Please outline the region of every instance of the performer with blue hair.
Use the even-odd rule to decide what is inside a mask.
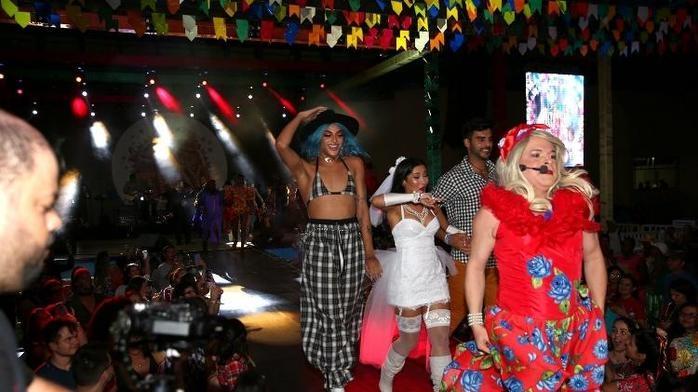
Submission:
[[[303,262],[301,277],[301,317],[302,345],[308,362],[323,372],[325,388],[331,391],[344,391],[344,387],[353,377],[351,371],[356,362],[356,351],[363,308],[362,284],[366,274],[372,281],[380,277],[382,270],[374,254],[364,178],[364,168],[361,156],[366,154],[354,137],[359,128],[358,121],[352,117],[337,113],[324,107],[317,107],[300,113],[285,126],[277,138],[276,147],[284,163],[292,173],[307,208],[309,220],[302,240]],[[302,125],[298,137],[302,144],[301,151],[303,158],[290,147],[293,137]]]

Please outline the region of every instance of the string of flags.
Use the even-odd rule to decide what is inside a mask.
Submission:
[[[596,3],[585,1],[545,0],[174,0],[141,0],[125,4],[120,0],[106,0],[97,4],[83,0],[69,0],[65,6],[46,0],[37,0],[29,4],[14,0],[0,0],[4,14],[22,28],[32,25],[76,28],[81,31],[96,30],[185,37],[192,41],[198,38],[245,41],[284,42],[290,45],[311,45],[358,49],[373,48],[385,50],[454,51],[501,50],[506,53],[582,56],[595,52],[605,55],[642,55],[695,52],[698,47],[698,26],[692,22],[698,19],[698,0],[678,0],[659,6]]]

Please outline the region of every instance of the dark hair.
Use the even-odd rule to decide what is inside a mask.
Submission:
[[[218,358],[219,364],[224,364],[236,354],[243,356],[248,356],[247,339],[247,330],[243,323],[238,318],[230,318],[218,317],[219,322],[222,326],[222,330],[217,338],[218,344],[214,349],[214,353]]]
[[[133,276],[129,281],[126,288],[126,292],[131,291],[140,291],[144,284],[148,284],[149,280],[142,276]]]
[[[107,350],[95,344],[87,344],[79,349],[76,353],[71,364],[71,370],[75,377],[76,384],[79,386],[90,386],[96,384],[103,373],[110,365],[111,361]]]
[[[79,266],[75,266],[77,267],[74,267],[71,273],[71,285],[73,284],[76,279],[78,274],[83,272],[87,272],[87,274],[91,277],[92,277],[91,273],[89,271],[86,267]]]
[[[678,292],[686,296],[688,303],[696,302],[696,290],[692,283],[685,279],[675,279],[670,285],[670,289]]]
[[[658,369],[659,361],[659,350],[656,332],[649,329],[638,329],[633,335],[637,349],[639,353],[645,354],[645,359],[640,366],[645,372],[654,375]]]
[[[461,129],[461,133],[462,139],[470,138],[475,131],[481,131],[487,129],[491,129],[493,124],[489,121],[482,118],[477,117],[471,119],[464,123]]]
[[[131,304],[131,302],[128,298],[121,296],[106,299],[95,309],[87,329],[89,342],[91,342],[108,344],[113,339],[110,332],[110,328],[117,318],[119,312]]]
[[[78,326],[75,321],[65,317],[56,317],[49,321],[45,324],[42,330],[42,334],[43,342],[47,344],[55,341],[58,336],[61,329],[64,328],[68,328],[72,332],[77,331]]]
[[[37,294],[43,305],[50,305],[49,300],[52,300],[57,293],[63,291],[63,286],[61,282],[54,278],[50,278],[42,282]]]
[[[409,175],[415,167],[422,165],[426,167],[426,163],[418,158],[406,158],[399,163],[395,169],[394,174],[391,190],[391,192],[396,193],[404,193],[405,191],[402,183]]]
[[[185,291],[188,287],[192,287],[198,293],[197,285],[195,276],[191,273],[186,273],[182,278],[179,283],[174,286],[173,293],[173,298],[178,299],[183,297]]]

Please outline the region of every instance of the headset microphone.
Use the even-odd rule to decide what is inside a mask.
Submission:
[[[550,172],[550,171],[547,165],[542,165],[539,167],[538,168],[534,167],[529,167],[525,165],[521,164],[519,167],[521,171],[524,171],[528,169],[537,171],[542,174],[546,174]]]

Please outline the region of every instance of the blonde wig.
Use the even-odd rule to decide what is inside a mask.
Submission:
[[[582,177],[588,172],[581,169],[565,169],[564,164],[567,151],[561,140],[550,133],[543,130],[536,129],[532,131],[513,146],[505,159],[499,158],[496,165],[499,185],[506,189],[522,196],[530,203],[530,210],[536,213],[542,213],[552,209],[551,198],[555,191],[559,189],[571,189],[584,195],[589,206],[591,219],[593,215],[591,200],[599,191]],[[550,142],[554,148],[557,171],[555,175],[555,181],[548,191],[545,198],[536,198],[533,187],[526,179],[519,166],[519,162],[528,143],[532,137],[538,137]]]

